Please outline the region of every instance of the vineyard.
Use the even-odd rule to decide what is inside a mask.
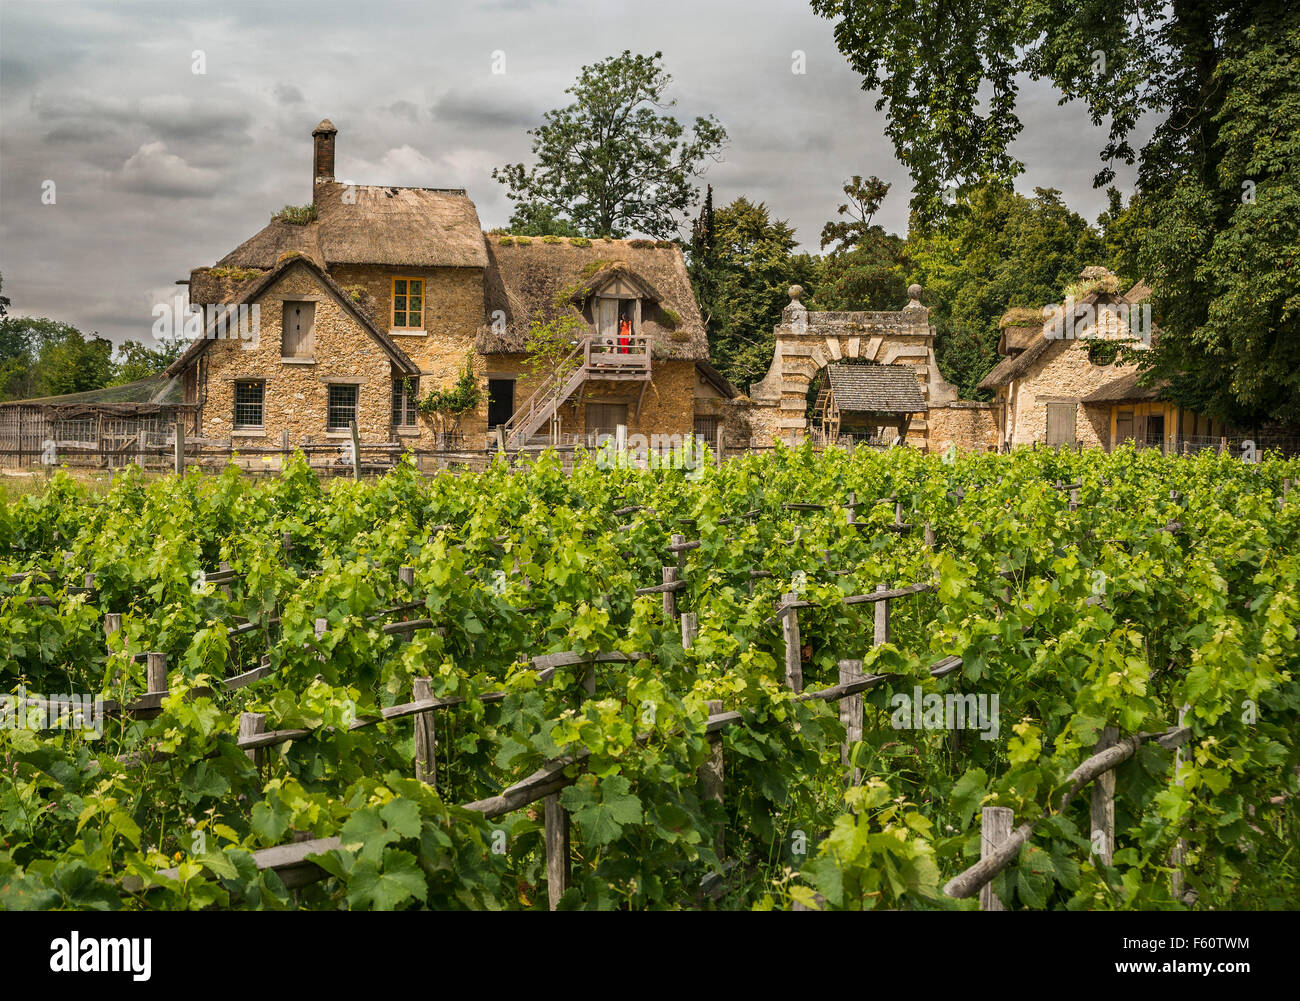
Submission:
[[[0,504],[0,691],[8,693],[0,739],[0,909],[1274,909],[1300,906],[1297,712],[1300,647],[1300,460],[1042,450],[942,457],[905,449],[845,452],[804,447],[687,470],[618,468],[587,460],[567,472],[553,454],[527,465],[424,478],[408,462],[374,482],[321,481],[299,455],[277,478],[253,481],[234,470],[152,478],[129,466],[105,492],[55,474],[44,491]]]

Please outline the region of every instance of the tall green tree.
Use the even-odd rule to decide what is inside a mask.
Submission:
[[[813,306],[819,310],[877,310],[901,308],[905,303],[909,267],[906,241],[871,223],[892,186],[873,175],[865,180],[856,174],[842,188],[847,200],[836,209],[838,218],[824,224],[821,236],[821,249],[835,245],[823,260]]]
[[[46,318],[25,318],[5,317],[0,323],[0,392],[6,400],[67,394],[101,388],[112,378],[112,344],[96,334],[87,339],[75,326]]]
[[[698,251],[693,240],[691,264],[696,273],[696,287],[710,289],[708,328],[711,356],[718,369],[743,392],[767,373],[775,348],[773,329],[789,301],[788,290],[793,283],[812,287],[819,271],[816,257],[795,252],[797,243],[794,230],[786,221],[772,218],[766,205],[741,197],[712,213],[712,237],[702,244],[708,251]]]
[[[812,0],[813,11],[835,22],[836,43],[886,114],[886,132],[913,179],[913,212],[927,226],[950,212],[958,194],[990,182],[1008,186],[1024,167],[1009,150],[1023,126],[1016,112],[1018,76],[1052,81],[1065,100],[1083,100],[1093,121],[1109,127],[1095,184],[1111,183],[1117,163],[1138,164],[1138,197],[1151,213],[1138,261],[1154,289],[1153,304],[1162,336],[1146,362],[1155,373],[1173,378],[1175,398],[1219,417],[1300,416],[1300,315],[1295,260],[1300,199],[1300,90],[1300,9],[1285,0],[1129,0],[979,0],[956,9],[945,0]],[[1135,130],[1145,117],[1154,125],[1146,142],[1134,148]]]
[[[181,355],[187,345],[180,339],[159,342],[156,348],[130,339],[119,346],[112,363],[112,376],[108,385],[120,385],[159,374]]]
[[[1032,200],[998,185],[981,186],[960,199],[942,225],[921,226],[914,215],[908,250],[911,276],[924,287],[936,331],[936,357],[946,379],[959,387],[964,398],[977,398],[976,386],[996,362],[1000,317],[1012,306],[1038,307],[1059,300],[1063,288],[1077,280],[1081,270],[1088,265],[1108,263],[1100,235],[1084,218],[1067,208],[1058,190],[1037,188]]]
[[[665,97],[672,78],[663,67],[661,51],[647,57],[627,51],[582,68],[577,82],[565,91],[574,97],[573,104],[545,113],[542,125],[530,131],[536,163],[530,168],[519,162],[495,169],[492,176],[508,188],[508,198],[534,214],[547,205],[558,219],[569,220],[583,235],[621,237],[636,232],[663,239],[675,235],[680,221],[699,197],[694,182],[710,161],[719,159],[728,134],[714,116],[697,117],[689,133],[668,111],[676,102]]]

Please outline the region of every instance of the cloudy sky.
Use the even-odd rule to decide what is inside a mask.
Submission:
[[[834,46],[831,26],[798,0],[600,0],[435,0],[423,3],[355,2],[75,2],[0,0],[0,272],[15,315],[51,316],[114,339],[149,340],[153,303],[171,300],[191,268],[211,264],[266,223],[279,207],[311,201],[311,128],[325,116],[339,128],[336,176],[353,182],[467,188],[485,228],[506,223],[510,209],[491,168],[530,157],[528,130],[548,108],[560,106],[581,65],[621,51],[663,52],[680,118],[716,114],[731,134],[725,158],[706,173],[720,205],[743,193],[792,223],[805,247],[815,250],[822,223],[833,216],[844,180],[856,172],[895,182],[878,222],[905,231],[909,181],[882,132],[883,117]],[[1018,188],[1055,187],[1090,220],[1104,207],[1104,195],[1090,187],[1103,137],[1078,106],[1059,107],[1051,89],[1025,82],[1020,99],[1024,131],[1014,151],[1028,166]],[[806,73],[791,72],[793,51],[806,53]],[[492,72],[497,52],[504,53],[505,73]],[[53,205],[42,200],[53,181]]]

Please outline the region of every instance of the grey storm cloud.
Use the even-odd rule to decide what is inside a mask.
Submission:
[[[662,0],[653,5],[620,0],[480,0],[456,5],[292,0],[259,4],[136,0],[42,3],[0,2],[0,140],[0,271],[13,314],[52,316],[117,340],[149,337],[152,303],[170,299],[191,268],[211,264],[266,223],[273,211],[311,199],[311,128],[326,116],[339,128],[337,174],[365,182],[467,187],[486,229],[507,222],[511,207],[491,168],[531,157],[528,129],[538,125],[545,110],[562,106],[581,66],[624,51],[663,52],[679,120],[713,113],[730,131],[725,157],[705,172],[719,206],[743,194],[792,224],[804,248],[816,250],[821,227],[842,200],[840,187],[851,174],[875,174],[895,184],[876,220],[899,233],[906,229],[910,182],[883,133],[884,116],[835,48],[832,25],[795,0]],[[1021,86],[1023,132],[1014,149],[1027,166],[1020,188],[1058,187],[1071,207],[1093,219],[1106,204],[1090,184],[1105,137],[1078,106],[1058,107],[1052,90],[1027,80]],[[57,182],[56,204],[41,201],[45,181]],[[77,275],[78,297],[67,296],[68,275]],[[796,50],[807,72],[793,73]],[[502,53],[506,72],[493,73]]]

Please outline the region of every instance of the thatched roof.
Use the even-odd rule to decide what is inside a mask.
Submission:
[[[523,353],[530,324],[539,316],[547,323],[563,313],[580,318],[590,296],[608,281],[621,277],[644,290],[642,330],[653,337],[655,358],[708,361],[708,341],[680,248],[641,240],[580,240],[531,238],[523,245],[514,237],[490,234],[484,236],[488,265],[485,275],[485,305],[488,322],[477,332],[476,347],[482,353]],[[497,330],[490,320],[498,309],[505,314],[505,330]]]
[[[903,365],[838,364],[828,365],[827,370],[836,406],[841,411],[875,413],[911,413],[926,412],[927,405],[921,393],[914,367]]]
[[[1040,318],[1039,322],[1032,325],[1014,326],[1009,325],[1002,328],[999,340],[998,349],[999,353],[1005,356],[1014,355],[1029,348],[1041,337],[1042,327]]]
[[[374,324],[316,261],[306,256],[293,256],[280,261],[278,265],[255,280],[245,284],[239,297],[227,303],[230,307],[250,303],[274,285],[290,270],[297,267],[306,268],[344,309],[386,352],[398,370],[406,374],[419,375],[419,368],[397,345],[389,336]],[[214,320],[202,336],[196,339],[179,358],[166,369],[166,375],[173,376],[185,371],[216,338],[215,327],[218,321]]]
[[[1142,386],[1138,384],[1139,373],[1129,373],[1105,384],[1083,398],[1082,403],[1097,403],[1139,402],[1159,399],[1162,391],[1168,387],[1168,382],[1164,380],[1158,381],[1152,386]]]
[[[1026,374],[1046,353],[1053,344],[1062,342],[1044,335],[1055,323],[1055,313],[1034,327],[1016,325],[1029,311],[1025,308],[1018,308],[1003,315],[1004,326],[997,350],[1005,356],[976,387],[990,390],[1002,387]],[[1140,280],[1122,297],[1108,290],[1112,285],[1113,275],[1104,269],[1091,267],[1084,269],[1083,278],[1096,284],[1095,288],[1075,301],[1075,323],[1082,323],[1087,317],[1086,306],[1141,302],[1150,295],[1150,288]]]
[[[363,264],[420,267],[485,267],[486,261],[480,225],[474,205],[463,190],[345,184],[335,181],[320,181],[315,187],[316,220],[300,225],[276,219],[216,263],[223,268],[273,268],[285,252],[296,251],[322,265]]]

